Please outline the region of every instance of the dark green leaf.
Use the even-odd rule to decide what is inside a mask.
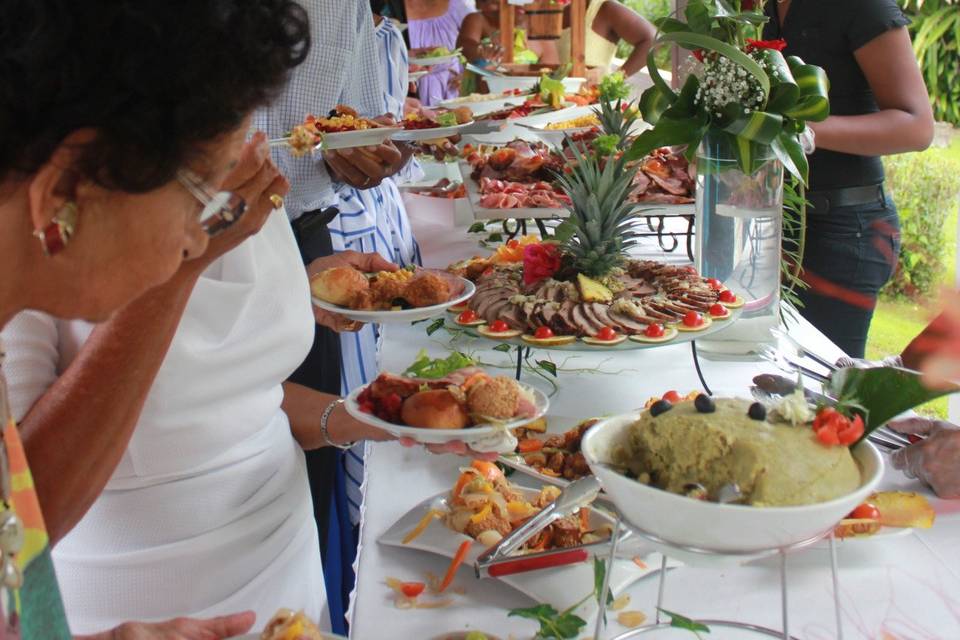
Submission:
[[[498,232],[494,232],[489,235],[487,239],[488,242],[502,242],[503,238],[502,234]]]
[[[540,604],[534,607],[513,609],[508,612],[508,617],[519,617],[536,620],[551,619],[558,614],[557,610],[548,604]]]
[[[545,371],[555,377],[557,376],[557,369],[555,364],[547,360],[537,360],[537,366]]]
[[[480,233],[485,231],[486,227],[485,222],[475,222],[468,228],[467,233]]]
[[[437,318],[426,328],[426,332],[429,337],[431,335],[440,329],[443,328],[445,323],[444,318]]]
[[[694,632],[703,632],[710,633],[709,627],[679,614],[661,608],[657,609],[670,618],[670,626],[676,628],[685,629]]]
[[[594,559],[594,596],[598,603],[599,604],[606,572],[606,565],[604,560],[595,556]],[[612,593],[608,590],[607,599],[608,605],[612,603],[614,599]]]
[[[571,613],[566,613],[557,617],[550,628],[551,635],[540,634],[545,638],[570,639],[576,638],[580,632],[586,625],[586,621],[579,617]]]
[[[501,343],[492,348],[493,350],[498,352],[509,353],[511,349],[511,345],[507,343]]]

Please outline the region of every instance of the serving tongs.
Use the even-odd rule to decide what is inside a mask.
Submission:
[[[609,549],[610,540],[569,548],[557,549],[533,554],[511,555],[525,543],[557,520],[574,514],[577,510],[590,504],[597,496],[601,488],[597,478],[591,475],[577,480],[568,485],[555,500],[536,515],[479,556],[475,564],[476,577],[497,577],[587,561],[591,555],[600,554]]]
[[[773,336],[784,340],[792,345],[797,352],[798,357],[802,358],[806,357],[827,369],[831,373],[835,371],[839,368],[837,364],[822,356],[821,356],[807,348],[787,332],[779,328],[775,328],[770,331]]]

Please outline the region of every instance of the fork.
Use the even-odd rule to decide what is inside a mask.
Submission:
[[[770,333],[776,337],[782,338],[791,344],[797,350],[799,357],[807,357],[822,366],[831,372],[835,371],[839,368],[835,363],[813,352],[804,346],[792,336],[788,333],[778,328],[773,328]]]
[[[789,359],[783,354],[771,346],[762,346],[758,354],[761,358],[773,364],[782,371],[793,373],[799,372],[819,382],[824,383],[828,382],[829,377],[806,367]]]

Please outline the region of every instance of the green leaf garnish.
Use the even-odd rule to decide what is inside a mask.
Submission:
[[[444,327],[444,318],[437,318],[426,328],[426,332],[429,337],[431,335],[440,329]]]
[[[709,627],[703,624],[679,614],[661,608],[657,608],[660,612],[670,617],[670,626],[674,628],[684,629],[692,632],[699,638],[699,632],[710,633]]]
[[[509,353],[511,349],[511,345],[507,343],[501,343],[494,347],[493,346],[493,350],[498,352]]]
[[[406,370],[403,374],[412,377],[434,379],[441,378],[453,372],[463,368],[475,365],[476,361],[463,353],[455,351],[445,358],[441,359],[430,359],[425,349],[421,349],[418,353],[416,359]],[[433,325],[427,329],[428,334]],[[440,327],[444,322],[440,319]]]
[[[631,91],[625,80],[624,72],[618,71],[607,75],[602,78],[599,87],[599,99],[603,102],[611,102],[620,99],[627,99]]]
[[[486,226],[484,222],[475,222],[468,228],[467,233],[480,233],[485,232]]]
[[[586,626],[586,621],[570,612],[570,610],[561,613],[548,604],[542,604],[532,607],[509,610],[508,616],[525,618],[537,621],[541,625],[536,637],[544,639],[556,639],[560,640],[576,638],[582,628]]]
[[[556,365],[552,362],[547,360],[537,360],[537,366],[545,371],[551,375],[555,377],[557,376],[557,369]]]

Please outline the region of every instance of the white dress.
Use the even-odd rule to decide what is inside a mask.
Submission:
[[[317,534],[303,456],[281,408],[283,382],[309,352],[314,325],[307,280],[285,213],[276,212],[259,233],[213,264],[198,282],[124,456],[104,491],[80,523],[55,547],[54,558],[72,630],[81,634],[104,630],[127,620],[160,620],[183,615],[204,617],[254,609],[259,629],[279,607],[301,609],[329,629],[329,623]],[[12,411],[21,417],[37,398],[72,361],[93,328],[87,323],[59,321],[30,311],[17,317],[2,333],[7,342]]]

